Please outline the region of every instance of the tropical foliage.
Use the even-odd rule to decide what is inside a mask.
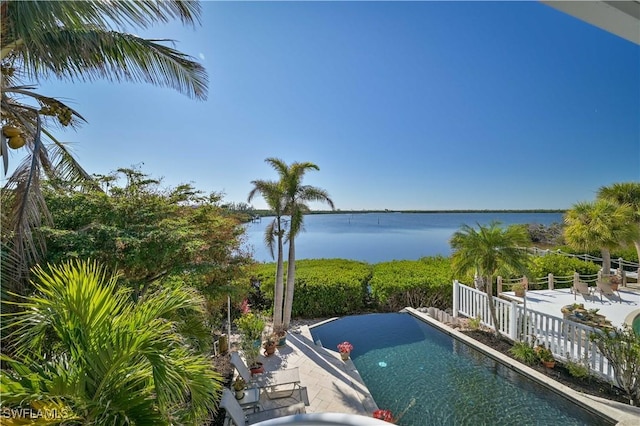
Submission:
[[[626,392],[631,405],[640,405],[640,334],[637,334],[629,325],[624,325],[623,328],[615,329],[608,331],[597,331],[591,334],[590,338],[595,344],[599,350],[608,360],[613,369],[617,386]]]
[[[605,186],[600,188],[597,195],[599,199],[605,199],[616,203],[620,206],[627,205],[631,208],[633,218],[628,226],[636,228],[636,235],[633,241],[636,251],[637,259],[640,259],[640,182],[624,182],[622,183],[615,183],[609,186]]]
[[[304,215],[309,212],[308,202],[326,202],[333,210],[334,206],[327,192],[320,188],[302,184],[304,176],[308,170],[319,170],[318,166],[310,162],[297,162],[287,165],[283,160],[276,158],[269,158],[265,160],[278,172],[279,181],[253,181],[254,187],[249,196],[249,201],[258,192],[262,194],[268,204],[276,213],[276,219],[267,229],[265,235],[265,241],[268,247],[273,251],[274,240],[278,241],[278,259],[277,263],[274,305],[274,325],[278,328],[288,329],[292,315],[295,286],[296,267],[295,262],[295,239],[303,228]],[[288,229],[286,235],[286,240],[288,244],[288,267],[286,277],[286,291],[282,313],[282,320],[279,316],[280,306],[280,291],[281,287],[278,280],[280,276],[280,251],[284,229],[279,214],[287,215],[289,219]]]
[[[611,265],[611,250],[632,242],[638,235],[640,228],[634,225],[634,213],[632,208],[626,204],[619,205],[605,199],[599,199],[593,202],[584,202],[576,203],[565,215],[565,239],[568,244],[578,250],[587,250],[600,249],[603,260],[602,269],[606,275],[610,275]]]
[[[251,182],[254,187],[249,194],[248,199],[249,203],[257,194],[261,194],[269,207],[273,211],[274,219],[265,229],[264,241],[270,251],[272,258],[274,257],[274,243],[277,247],[276,271],[275,278],[273,304],[273,325],[274,329],[278,330],[282,329],[284,292],[284,261],[283,242],[285,235],[285,225],[283,217],[284,213],[284,192],[280,183],[275,181],[259,180],[255,180]],[[266,162],[273,165],[274,159],[267,158]]]
[[[529,261],[529,254],[521,248],[529,245],[529,236],[524,226],[514,225],[502,229],[497,221],[487,226],[479,225],[477,230],[467,225],[463,225],[460,230],[455,232],[450,242],[454,252],[452,258],[452,266],[455,274],[467,274],[471,273],[478,276],[483,282],[487,296],[488,306],[496,334],[498,334],[496,313],[493,298],[493,291],[494,279],[501,268],[522,275],[527,275],[527,268]]]
[[[374,300],[378,302],[380,306],[387,310],[396,311],[408,306],[414,307],[429,306],[445,309],[452,306],[452,282],[451,263],[450,258],[439,257],[428,257],[415,261],[405,260],[379,263],[373,266],[373,274],[370,282],[371,294]]]
[[[44,175],[53,180],[58,179],[80,186],[92,186],[90,175],[74,160],[65,144],[54,135],[60,128],[73,127],[84,121],[82,116],[59,99],[37,93],[37,82],[50,77],[70,81],[93,81],[99,79],[114,81],[143,82],[174,89],[196,99],[206,99],[207,77],[203,67],[186,55],[164,44],[171,40],[147,40],[126,32],[135,28],[146,28],[156,23],[179,19],[182,23],[192,25],[198,22],[200,7],[197,1],[170,0],[160,2],[124,1],[0,1],[0,64],[1,116],[0,149],[5,175],[9,168],[9,148],[17,149],[24,158],[14,169],[1,193],[2,211],[2,288],[24,293],[30,267],[42,259],[46,247],[41,235],[33,231],[43,224],[51,224],[51,219],[39,185]]]
[[[159,181],[136,169],[123,168],[107,176],[97,177],[96,181],[105,188],[81,190],[61,184],[44,186],[44,196],[55,219],[55,226],[42,226],[39,231],[45,238],[48,248],[46,259],[53,264],[76,258],[92,258],[119,272],[119,283],[134,290],[133,297],[142,297],[147,291],[162,284],[176,287],[187,283],[201,290],[211,304],[210,309],[214,313],[226,300],[230,282],[239,280],[251,260],[249,254],[242,251],[241,246],[244,230],[239,221],[220,208],[221,196],[215,193],[205,195],[188,184],[172,188],[162,188]]]
[[[4,407],[55,408],[69,420],[68,424],[133,424],[146,425],[201,424],[215,405],[221,387],[219,375],[212,369],[211,361],[178,332],[183,312],[190,312],[195,316],[204,317],[204,299],[194,290],[185,287],[177,289],[166,288],[146,295],[136,302],[132,301],[128,290],[118,286],[116,277],[107,275],[106,269],[93,262],[72,261],[46,271],[35,267],[35,293],[19,302],[21,309],[6,321],[3,332],[13,335],[12,359],[3,354],[3,362],[11,368],[2,370],[0,396]]]

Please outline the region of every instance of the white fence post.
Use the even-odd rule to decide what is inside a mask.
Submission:
[[[459,308],[458,304],[459,296],[459,284],[458,280],[454,280],[453,285],[453,317],[456,318],[458,317],[458,312]]]
[[[552,273],[549,273],[548,276],[548,289],[550,290],[554,290],[554,277]]]
[[[510,338],[514,341],[519,341],[518,336],[518,324],[517,307],[517,303],[513,300],[510,307],[509,334]]]

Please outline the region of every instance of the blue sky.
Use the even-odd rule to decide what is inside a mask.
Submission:
[[[204,191],[224,191],[226,201],[246,201],[253,179],[272,179],[277,175],[263,160],[268,157],[315,162],[321,171],[308,173],[304,182],[326,189],[339,209],[488,209],[569,208],[574,203],[593,199],[599,186],[640,179],[640,47],[538,2],[203,2],[202,25],[194,29],[172,23],[136,33],[147,38],[174,38],[178,49],[201,60],[210,78],[208,101],[198,102],[171,90],[142,84],[41,82],[41,93],[64,98],[89,121],[79,130],[58,135],[71,144],[78,160],[92,174],[143,163],[142,170],[172,186],[187,182]],[[257,198],[253,205],[262,209],[264,202]]]

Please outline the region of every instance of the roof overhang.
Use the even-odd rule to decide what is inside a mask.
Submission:
[[[592,1],[578,0],[539,0],[543,3],[595,26],[625,39],[640,46],[640,1],[636,0],[616,1],[600,1],[596,0]]]

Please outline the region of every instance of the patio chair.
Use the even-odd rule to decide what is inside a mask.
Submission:
[[[621,302],[621,298],[619,293],[617,290],[613,290],[610,283],[602,280],[597,280],[597,290],[600,294],[600,300],[602,301],[603,294],[607,296],[608,298],[613,299],[617,298],[618,302]]]
[[[236,426],[241,426],[250,425],[267,420],[280,417],[296,414],[302,414],[306,412],[304,403],[300,402],[292,405],[266,410],[255,412],[257,413],[245,413],[232,392],[228,389],[224,387],[220,406],[226,410],[225,426],[231,423]]]
[[[592,291],[589,287],[587,283],[581,281],[577,281],[572,289],[572,291],[574,294],[574,301],[577,297],[578,292],[579,293],[587,300],[587,296],[591,296],[592,295]]]
[[[301,389],[300,384],[299,371],[298,367],[290,369],[272,371],[263,373],[255,376],[252,376],[248,368],[238,353],[237,351],[231,352],[231,363],[245,381],[250,386],[262,388],[269,399],[273,399],[291,397],[295,391]]]

